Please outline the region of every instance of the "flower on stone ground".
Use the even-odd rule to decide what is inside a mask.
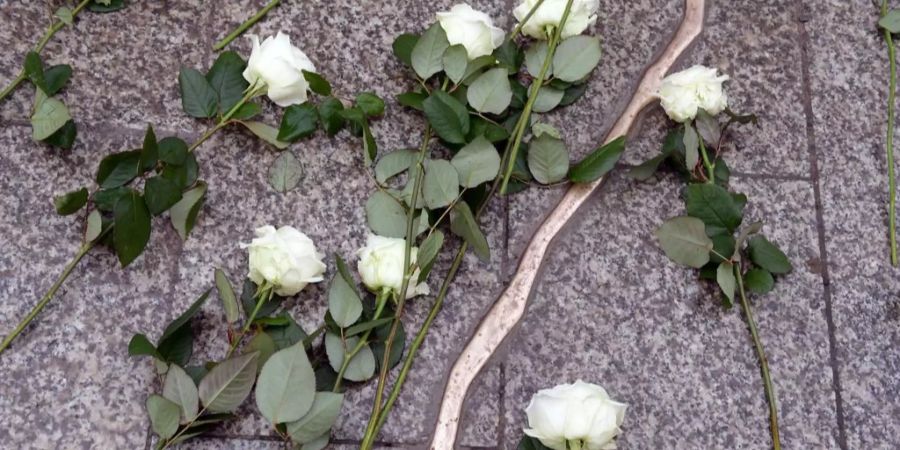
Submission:
[[[688,69],[669,75],[663,80],[657,95],[663,108],[672,120],[683,123],[693,120],[701,108],[713,116],[727,108],[728,100],[722,84],[730,78],[726,75],[718,75],[717,69],[696,65]]]
[[[386,237],[370,234],[365,247],[358,250],[359,260],[357,267],[363,282],[370,291],[377,293],[387,288],[396,293],[401,291],[404,272],[404,265],[405,239]],[[420,295],[428,295],[430,291],[426,283],[416,284],[420,272],[417,268],[410,278],[406,296],[407,299]],[[415,264],[418,248],[412,247],[410,255],[410,265]]]
[[[288,35],[278,32],[276,36],[267,38],[260,43],[258,36],[252,35],[253,49],[243,76],[250,83],[252,88],[264,88],[268,97],[279,106],[285,107],[306,102],[309,84],[301,71],[316,72],[315,67],[309,58],[298,48],[292,45]]]
[[[485,13],[474,9],[469,5],[464,3],[453,6],[449,11],[436,13],[438,21],[445,32],[451,45],[462,45],[466,50],[470,60],[483,56],[491,54],[495,48],[499,47],[503,42],[505,35],[503,30],[494,26],[491,17]]]
[[[549,39],[550,35],[548,29],[558,27],[567,4],[567,0],[546,0],[541,5],[522,27],[522,33],[538,39]],[[596,14],[599,8],[599,0],[574,0],[561,34],[562,39],[580,34],[596,22],[597,18]],[[539,0],[524,0],[514,9],[513,14],[520,23]]]
[[[615,448],[614,438],[619,434],[625,411],[626,405],[612,400],[602,387],[579,380],[572,384],[562,384],[550,389],[541,390],[535,394],[526,410],[529,428],[524,430],[525,434],[537,439],[544,445],[555,450],[579,449],[594,450],[603,450]]]
[[[290,226],[284,226],[276,230],[273,226],[266,225],[255,230],[256,237],[250,243],[242,246],[249,249],[249,278],[258,285],[270,284],[279,296],[291,296],[296,294],[308,284],[322,281],[326,266],[322,260],[324,256],[317,251],[313,242],[307,235]]]

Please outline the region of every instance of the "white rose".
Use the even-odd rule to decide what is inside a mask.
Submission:
[[[315,67],[308,57],[298,48],[292,45],[288,35],[279,32],[275,37],[268,37],[260,44],[258,36],[252,35],[253,49],[243,76],[253,87],[260,88],[265,87],[268,97],[279,106],[284,107],[305,102],[307,98],[308,83],[301,71],[316,72]]]
[[[447,12],[438,12],[436,16],[441,26],[447,35],[448,41],[451,45],[463,45],[467,51],[469,60],[482,56],[489,55],[504,42],[505,34],[503,30],[494,26],[491,17],[482,12],[474,10],[469,4],[457,4]]]
[[[579,449],[594,450],[615,449],[614,439],[621,431],[619,427],[623,422],[626,405],[613,401],[602,387],[579,380],[572,384],[563,384],[550,389],[541,390],[535,394],[526,410],[529,428],[524,430],[527,435],[536,438],[544,445],[555,450]]]
[[[717,69],[696,65],[688,69],[669,75],[663,80],[658,92],[661,105],[671,119],[677,122],[687,122],[694,119],[701,108],[711,115],[715,115],[721,112],[727,107],[728,101],[727,96],[723,88],[723,83],[730,78],[726,75],[717,75]]]
[[[562,17],[568,0],[546,0],[541,5],[522,27],[522,33],[538,39],[549,39],[548,27],[557,27],[562,19]],[[561,33],[561,38],[566,38],[580,34],[597,21],[596,13],[599,8],[599,0],[574,0],[565,24]],[[524,0],[514,9],[513,14],[520,23],[539,0]]]
[[[263,226],[255,230],[256,238],[241,247],[249,248],[249,278],[258,285],[269,284],[273,286],[277,295],[284,296],[293,296],[308,284],[322,281],[326,266],[322,261],[323,255],[317,252],[312,240],[303,233],[287,225],[276,230],[273,226]]]
[[[366,246],[358,250],[359,260],[357,267],[363,282],[372,292],[380,292],[384,289],[389,289],[396,293],[401,291],[404,272],[404,265],[405,239],[391,238],[370,234],[367,240]],[[421,295],[428,295],[430,291],[428,286],[424,283],[415,285],[420,272],[417,268],[412,275],[408,286],[406,299]],[[415,264],[418,248],[412,247],[410,255],[410,264]]]

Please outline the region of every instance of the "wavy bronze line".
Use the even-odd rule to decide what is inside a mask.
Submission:
[[[532,238],[508,287],[494,304],[478,326],[475,333],[462,352],[453,367],[445,389],[436,427],[431,445],[431,450],[451,450],[454,446],[465,396],[473,381],[502,342],[524,315],[527,303],[548,246],[578,209],[602,183],[603,178],[592,183],[572,185],[562,200],[544,221]],[[704,18],[705,0],[685,0],[684,14],[678,30],[665,50],[645,72],[631,100],[606,137],[606,142],[626,134],[632,126],[641,110],[655,100],[655,93],[664,77],[682,54],[702,31]]]

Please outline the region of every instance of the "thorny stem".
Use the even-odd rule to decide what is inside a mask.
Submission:
[[[272,0],[255,14],[240,25],[228,35],[213,46],[214,51],[220,51],[231,42],[264,17],[271,9],[280,4],[281,0]]]
[[[767,399],[769,407],[770,421],[770,428],[774,450],[781,450],[776,397],[770,374],[768,363],[758,331],[756,323],[752,313],[751,307],[746,296],[741,271],[741,267],[740,263],[735,263],[734,268],[741,298],[741,305],[746,317],[759,361]]]
[[[32,50],[38,54],[42,51],[52,37],[66,25],[62,20],[56,18],[48,28],[43,36]],[[24,67],[19,73],[0,93],[0,103],[9,95],[26,79]],[[73,20],[92,0],[82,0],[72,11],[72,16]]]
[[[887,44],[890,70],[888,101],[888,118],[886,138],[886,161],[888,170],[889,220],[890,259],[893,266],[898,268],[898,256],[896,234],[896,188],[893,147],[895,117],[896,77],[897,79],[895,49],[891,32],[884,28],[884,37]],[[880,16],[884,17],[888,12],[888,0],[883,0]]]

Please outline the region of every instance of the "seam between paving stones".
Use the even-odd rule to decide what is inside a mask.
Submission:
[[[811,178],[812,176],[816,213],[816,226],[818,236],[820,257],[822,261],[822,270],[823,294],[825,306],[824,312],[828,330],[829,348],[829,362],[832,372],[832,387],[835,394],[835,408],[838,431],[838,444],[842,450],[848,450],[845,419],[843,409],[842,389],[838,364],[837,347],[833,314],[833,299],[830,279],[829,264],[826,243],[826,233],[825,229],[817,146],[816,147],[810,80],[810,39],[806,24],[811,18],[812,10],[804,1],[800,0],[797,5],[799,10],[797,15],[798,39],[800,47],[802,71],[803,105],[806,121],[806,128]]]

